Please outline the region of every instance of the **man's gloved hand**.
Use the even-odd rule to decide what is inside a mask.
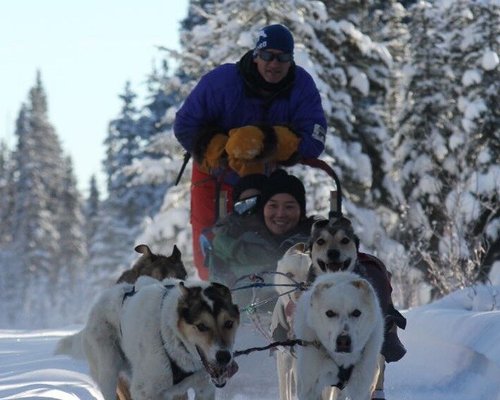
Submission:
[[[228,156],[228,166],[232,169],[241,177],[252,174],[260,173],[264,173],[265,170],[264,163],[260,161],[248,161],[235,158]]]
[[[225,160],[225,147],[228,140],[228,136],[221,133],[216,133],[209,142],[206,149],[204,156],[200,163],[201,168],[207,171],[218,168]]]
[[[281,163],[289,161],[289,160],[298,158],[298,149],[300,142],[301,138],[296,134],[288,128],[284,126],[275,126],[273,127],[277,137],[277,150],[274,157],[275,160]]]
[[[225,147],[225,149],[228,155],[229,159],[248,160],[254,160],[260,156],[264,149],[264,140],[265,136],[263,131],[255,126],[250,125],[242,127],[229,130],[229,138]]]

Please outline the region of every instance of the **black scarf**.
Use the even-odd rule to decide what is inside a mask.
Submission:
[[[244,81],[246,90],[249,95],[268,99],[272,99],[281,95],[286,95],[291,88],[295,78],[295,64],[293,61],[285,78],[281,81],[277,83],[270,83],[264,80],[258,71],[256,64],[254,61],[253,50],[250,50],[243,56],[237,64],[240,73]]]

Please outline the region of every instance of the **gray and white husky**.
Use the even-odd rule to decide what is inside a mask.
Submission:
[[[85,327],[80,333],[62,339],[58,346],[57,353],[74,353],[78,346],[74,341],[80,341],[89,364],[91,375],[98,385],[106,400],[115,400],[118,379],[125,375],[129,383],[131,396],[134,400],[182,398],[189,388],[195,389],[197,399],[214,399],[215,387],[223,387],[227,381],[238,369],[233,357],[233,346],[239,322],[239,312],[237,306],[233,303],[229,289],[221,284],[199,281],[184,281],[171,278],[154,284],[151,279],[141,284],[141,277],[136,286],[124,283],[109,288],[99,297],[92,309]]]

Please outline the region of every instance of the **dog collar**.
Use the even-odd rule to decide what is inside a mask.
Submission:
[[[336,361],[331,357],[327,349],[319,341],[315,341],[311,343],[316,347],[318,351],[322,351],[337,365],[338,369],[337,377],[339,381],[330,386],[339,388],[339,390],[343,390],[348,382],[351,376],[354,365],[352,365],[346,368],[344,366],[338,365]]]
[[[349,366],[351,367],[345,368],[342,366],[338,366],[339,370],[337,375],[338,381],[336,384],[330,386],[335,387],[336,387],[340,390],[343,390],[348,382],[351,376],[352,372],[354,366],[353,365]]]
[[[172,358],[167,351],[165,347],[166,346],[163,346],[165,351],[165,353],[170,363],[173,379],[173,384],[175,385],[179,383],[186,378],[192,375],[195,372],[187,372],[185,371],[180,367],[178,365]]]
[[[122,299],[122,307],[125,301],[128,297],[132,297],[136,293],[135,286],[134,284],[131,289],[125,292]]]
[[[160,328],[160,336],[162,347],[168,360],[169,360],[172,372],[173,382],[174,385],[180,382],[190,376],[195,372],[193,371],[186,371],[180,367],[167,350],[166,343],[162,330]],[[170,290],[176,286],[168,283],[168,285],[163,285],[165,290],[161,300],[162,305]],[[180,347],[186,354],[190,355],[190,353],[185,345],[181,339],[177,338]]]

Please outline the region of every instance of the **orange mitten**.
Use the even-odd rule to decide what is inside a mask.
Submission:
[[[298,150],[299,144],[301,139],[298,135],[293,132],[288,128],[284,126],[275,126],[273,127],[277,137],[277,150],[275,154],[275,160],[281,162],[289,160]]]
[[[265,170],[263,162],[255,161],[247,161],[239,159],[229,156],[228,159],[228,166],[232,169],[241,177],[252,174],[263,174]]]
[[[213,169],[219,167],[221,163],[221,158],[223,158],[226,144],[228,140],[228,136],[222,133],[218,133],[213,136],[208,145],[205,152],[204,157],[201,163],[202,169],[207,170]]]
[[[242,160],[252,160],[258,157],[264,149],[264,138],[265,136],[262,130],[255,126],[249,125],[243,127],[231,129],[229,132],[229,138],[225,147],[226,152],[230,158]]]

